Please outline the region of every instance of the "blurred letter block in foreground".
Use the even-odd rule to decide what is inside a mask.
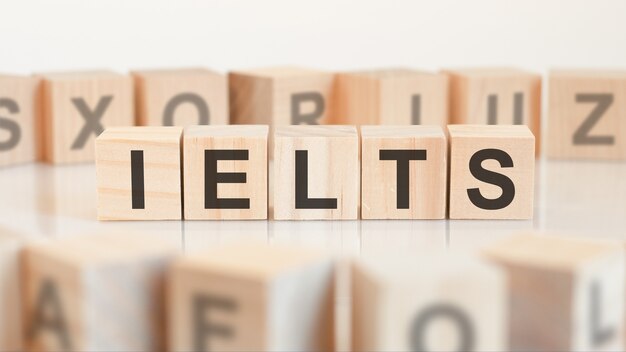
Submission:
[[[22,240],[17,236],[0,227],[0,351],[17,351],[21,350],[22,342],[22,323],[20,307],[21,299],[20,291],[19,258],[19,252],[22,245]]]

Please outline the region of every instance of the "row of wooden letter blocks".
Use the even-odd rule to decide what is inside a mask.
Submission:
[[[161,351],[166,349],[172,351],[334,351],[337,334],[352,334],[350,350],[369,351],[623,351],[624,324],[625,276],[624,245],[619,243],[536,235],[513,236],[486,248],[480,258],[449,253],[420,255],[407,259],[355,258],[339,262],[323,253],[301,248],[236,245],[180,256],[179,249],[147,235],[112,235],[108,234],[61,239],[53,242],[20,244],[12,238],[0,236],[1,273],[22,271],[0,281],[0,350],[17,351],[25,340],[26,351]],[[336,307],[339,301],[351,306],[352,323],[348,329],[336,329]],[[339,296],[335,291],[338,286],[352,288]],[[346,272],[346,263],[352,268],[349,276],[336,274]]]
[[[268,200],[268,125],[232,125],[228,126],[155,127],[127,127],[109,128],[96,139],[96,161],[99,220],[268,219],[268,204],[273,204],[273,218],[278,220],[357,219],[360,206],[362,219],[442,219],[446,218],[449,188],[449,216],[453,219],[530,219],[533,215],[535,144],[534,136],[526,126],[449,125],[446,132],[438,126],[360,126],[360,138],[356,127],[330,125],[277,127],[274,134],[273,200]]]
[[[439,73],[428,73],[402,69],[394,69],[333,74],[329,72],[289,67],[233,71],[227,77],[204,69],[158,70],[133,72],[132,77],[106,71],[40,74],[32,77],[0,76],[0,166],[39,159],[54,163],[93,161],[93,139],[107,127],[140,125],[169,126],[244,124],[266,124],[272,126],[308,124],[375,125],[519,124],[527,125],[540,142],[541,108],[541,75],[513,69],[482,69],[450,70]],[[575,158],[626,159],[626,116],[626,72],[580,71],[552,71],[549,77],[549,104],[546,141],[548,156]]]

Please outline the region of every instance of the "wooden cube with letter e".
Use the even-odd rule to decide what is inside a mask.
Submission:
[[[555,70],[550,72],[549,79],[549,98],[548,129],[546,141],[547,145],[547,156],[555,158],[580,159],[603,159],[626,160],[626,71],[590,70]]]
[[[533,219],[535,163],[535,138],[526,126],[501,125],[497,126],[479,125],[449,125],[450,181],[449,194],[449,215],[451,219]]]
[[[185,257],[175,262],[170,272],[168,288],[169,351],[334,351],[334,262],[324,254],[302,249],[256,245],[233,245]]]
[[[5,166],[12,165],[34,161],[36,158],[36,142],[35,113],[36,89],[36,80],[30,77],[7,75],[0,75],[0,166]]]
[[[228,90],[226,77],[219,73],[203,68],[191,68],[187,69],[166,69],[134,71],[133,76],[135,81],[137,121],[138,125],[161,126],[218,125],[225,125],[229,123],[228,112]]]
[[[519,235],[507,238],[485,249],[484,254],[488,259],[501,266],[508,273],[510,289],[510,351],[623,351],[624,301],[625,266],[623,244],[615,242],[561,237],[552,235]]]
[[[41,151],[43,159],[48,162],[57,164],[62,163],[88,162],[94,160],[94,143],[97,136],[110,126],[134,126],[134,107],[133,84],[131,77],[108,71],[87,71],[85,72],[51,73],[37,75],[41,80],[40,104],[39,121],[41,129],[42,146]]]

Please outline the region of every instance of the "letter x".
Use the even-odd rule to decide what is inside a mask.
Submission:
[[[104,128],[100,121],[106,110],[110,104],[114,96],[108,95],[110,96],[103,96],[99,101],[94,111],[91,111],[83,98],[72,98],[71,101],[80,113],[85,121],[85,124],[77,137],[71,147],[72,150],[82,149],[85,145],[92,132],[97,136],[103,132]]]

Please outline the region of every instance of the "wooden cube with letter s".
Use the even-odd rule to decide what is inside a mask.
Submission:
[[[35,117],[36,85],[36,80],[31,77],[7,75],[0,75],[0,166],[5,166],[19,164],[34,161],[36,157],[36,149],[37,141],[35,133],[37,131]]]

